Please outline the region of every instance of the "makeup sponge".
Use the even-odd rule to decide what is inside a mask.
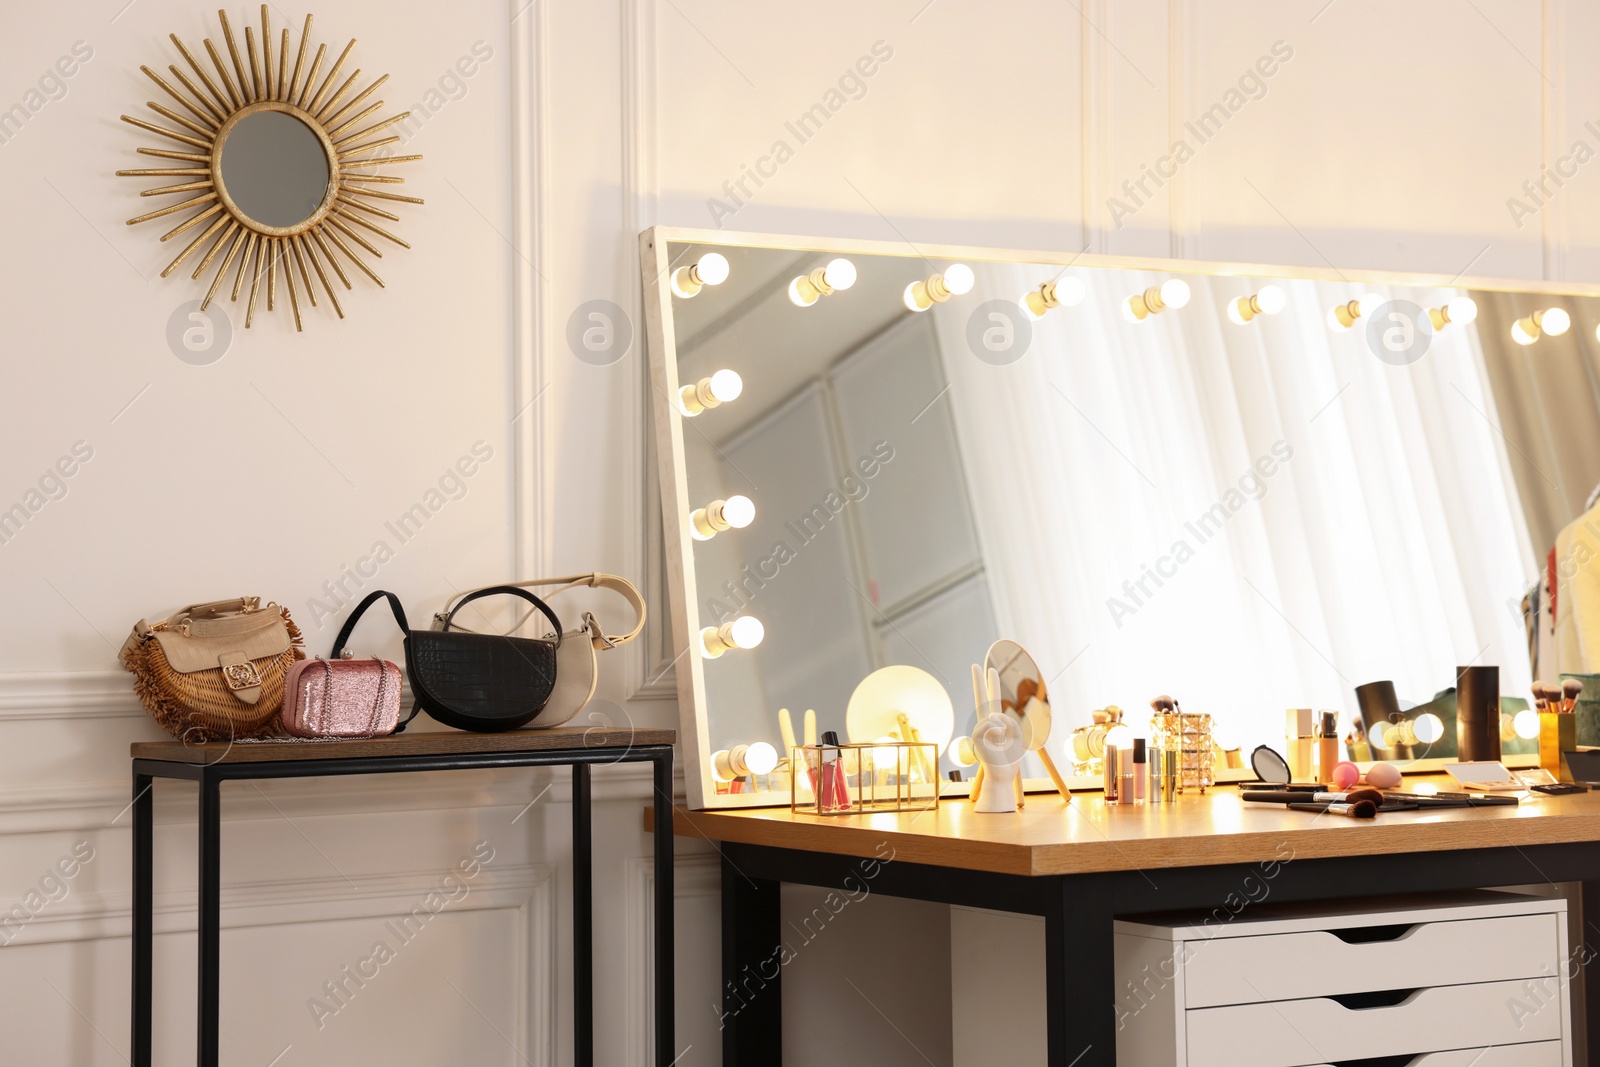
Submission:
[[[1355,785],[1360,780],[1360,773],[1358,768],[1353,762],[1339,762],[1332,771],[1331,781],[1336,790],[1346,790]]]
[[[1390,763],[1379,762],[1374,764],[1367,772],[1365,777],[1367,784],[1379,789],[1392,789],[1400,785],[1402,776],[1398,767]]]

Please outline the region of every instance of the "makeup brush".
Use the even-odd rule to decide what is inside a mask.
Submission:
[[[1292,803],[1287,805],[1288,809],[1335,815],[1359,819],[1374,819],[1378,810],[1377,805],[1370,800],[1361,800],[1356,802]]]
[[[1173,698],[1168,695],[1161,695],[1149,701],[1152,709],[1158,713],[1176,713],[1178,710],[1178,702]]]
[[[1577,700],[1583,689],[1583,682],[1578,679],[1570,678],[1564,680],[1562,684],[1563,705],[1562,710],[1568,713],[1574,713]]]

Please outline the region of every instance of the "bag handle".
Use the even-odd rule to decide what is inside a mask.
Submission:
[[[456,601],[455,606],[444,619],[443,630],[449,631],[455,614],[468,603],[477,599],[494,595],[511,595],[519,597],[529,602],[551,622],[555,629],[555,647],[559,648],[562,640],[562,625],[558,617],[545,602],[525,589],[517,586],[504,585],[487,587],[470,592]]]
[[[342,659],[346,645],[356,625],[368,608],[380,598],[387,599],[392,613],[405,636],[409,641],[410,629],[402,604],[394,594],[383,590],[377,590],[367,596],[349,616],[339,631],[330,655],[332,659]]]
[[[635,624],[625,635],[606,635],[590,613],[583,614],[586,622],[592,629],[591,641],[596,650],[619,647],[632,641],[643,631],[647,617],[646,603],[636,587],[628,580],[619,576],[598,572],[587,574],[510,583],[514,588],[532,588],[558,585],[562,587],[547,595],[553,598],[571,589],[582,587],[607,589],[623,597],[635,611]],[[530,609],[508,632],[513,633],[524,625],[533,614]],[[453,615],[453,599],[436,619]]]

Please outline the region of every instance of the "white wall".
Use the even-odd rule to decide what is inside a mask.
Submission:
[[[195,600],[254,592],[284,600],[323,648],[310,601],[480,439],[495,458],[371,579],[426,612],[456,588],[519,573],[597,567],[640,576],[647,556],[641,347],[606,367],[575,359],[565,340],[568,317],[586,300],[611,299],[638,317],[634,233],[651,222],[714,225],[707,200],[786,138],[794,156],[749,191],[727,228],[1278,262],[1576,278],[1600,262],[1600,220],[1584,169],[1519,228],[1506,201],[1583,139],[1600,75],[1586,58],[1600,15],[1570,0],[1445,3],[1087,0],[1075,6],[950,0],[782,5],[693,0],[396,2],[336,0],[316,8],[318,36],[336,48],[354,34],[363,68],[393,74],[391,104],[416,102],[480,39],[496,54],[415,136],[414,191],[428,199],[397,227],[416,248],[384,257],[385,292],[359,282],[342,323],[316,312],[301,336],[269,316],[206,368],[180,363],[164,340],[168,315],[197,294],[194,282],[154,277],[171,257],[151,224],[129,229],[141,183],[111,176],[145,140],[116,119],[155,95],[136,68],[176,61],[166,32],[193,42],[216,30],[212,11],[167,0],[11,7],[0,20],[0,107],[16,102],[80,39],[94,55],[0,150],[0,203],[9,262],[0,291],[5,357],[0,395],[0,505],[9,506],[80,439],[95,455],[0,553],[0,906],[10,907],[81,839],[96,856],[0,957],[0,1026],[7,1052],[36,1062],[117,1063],[127,1047],[125,742],[152,736],[113,654],[132,621]],[[559,1063],[567,1056],[565,803],[558,787],[512,822],[545,781],[506,775],[233,787],[226,833],[225,1049],[245,1063],[333,1063],[357,1047],[390,1063]],[[600,1063],[643,1063],[644,970],[638,948],[649,844],[636,830],[646,782],[619,772],[603,776],[598,865]],[[480,838],[496,845],[493,875],[319,1032],[304,1002]],[[175,787],[159,806],[163,923],[158,1031],[164,1062],[183,1062],[189,1034],[187,911],[193,895],[192,815]],[[685,843],[680,861],[680,1036],[685,1064],[715,1064],[716,856]],[[1280,39],[1294,51],[1251,100],[1150,196],[1120,193]],[[671,724],[670,690],[639,654],[621,654],[604,691],[613,719]],[[894,53],[807,143],[785,129],[880,40]],[[823,1063],[815,1040],[838,1006],[790,982],[792,1063]],[[874,1011],[850,1024],[887,1062],[925,1063]],[[911,940],[949,936],[927,910],[864,902]],[[802,965],[824,975],[844,960],[843,938],[820,938]],[[1106,205],[1112,194],[1138,209],[1118,227]]]

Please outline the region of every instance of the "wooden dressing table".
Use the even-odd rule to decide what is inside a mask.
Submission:
[[[1223,923],[1258,899],[1282,902],[1580,881],[1585,914],[1600,917],[1600,793],[1530,799],[1517,806],[1390,813],[1370,822],[1290,811],[1276,805],[1243,803],[1235,787],[1223,786],[1169,805],[1107,806],[1098,793],[1077,794],[1070,806],[1053,794],[1031,795],[1022,813],[981,815],[956,799],[931,812],[831,817],[796,815],[785,809],[678,812],[675,833],[712,841],[722,855],[724,1062],[729,1067],[775,1067],[782,1062],[780,884],[794,883],[1041,916],[1045,920],[1049,1067],[1107,1067],[1115,1063],[1116,1027],[1112,921],[1115,916],[1187,909],[1214,909]],[[1585,921],[1571,951],[1578,960],[1600,955],[1600,924]],[[1585,983],[1587,1032],[1600,1034],[1600,980]],[[1439,775],[1406,778],[1406,791],[1428,783],[1450,792],[1454,782]]]

